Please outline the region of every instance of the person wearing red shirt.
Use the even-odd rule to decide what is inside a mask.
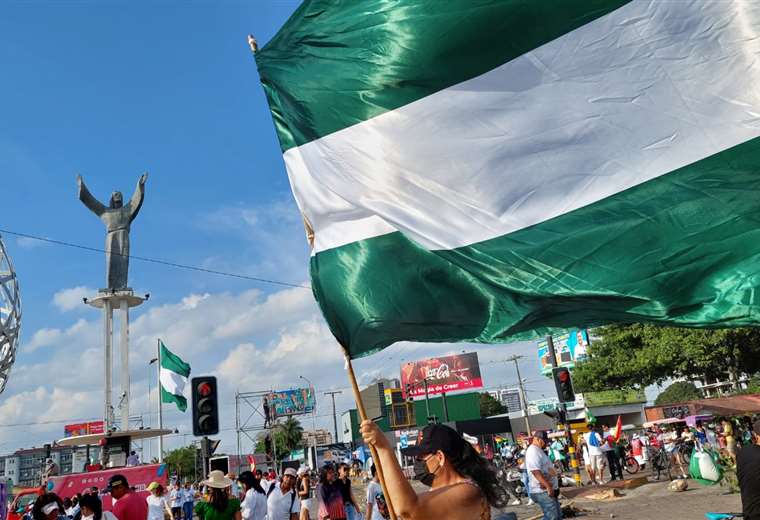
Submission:
[[[112,512],[116,516],[118,520],[146,520],[148,513],[148,505],[146,499],[131,491],[126,478],[122,475],[112,475],[109,481],[107,488],[115,502],[112,508]]]

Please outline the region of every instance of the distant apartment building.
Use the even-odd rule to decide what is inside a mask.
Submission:
[[[507,408],[507,413],[517,412],[522,410],[522,405],[520,396],[520,392],[518,388],[502,388],[495,390],[491,390],[488,392],[493,398],[497,400]]]
[[[0,456],[0,481],[10,481],[14,485],[24,487],[40,486],[42,473],[48,454],[48,448],[42,447],[34,448],[19,450],[11,454]],[[49,456],[58,466],[60,474],[64,475],[82,471],[86,462],[86,448],[62,447],[49,447]]]
[[[332,433],[328,430],[322,429],[318,429],[314,431],[304,430],[302,436],[302,441],[304,446],[314,446],[314,438],[316,438],[316,446],[325,446],[333,444]]]
[[[693,381],[695,385],[700,391],[704,398],[709,398],[718,397],[733,393],[737,391],[744,390],[748,387],[749,379],[749,375],[743,374],[738,376],[732,381],[728,375],[720,378],[704,378]]]

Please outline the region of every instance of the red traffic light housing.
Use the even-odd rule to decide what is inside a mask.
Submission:
[[[217,396],[217,385],[216,378],[211,376],[193,378],[191,382],[192,396],[193,432],[194,436],[203,436],[214,435],[219,432],[219,410]]]
[[[570,372],[568,368],[564,367],[558,367],[553,369],[553,377],[558,398],[560,403],[575,402],[575,396]]]

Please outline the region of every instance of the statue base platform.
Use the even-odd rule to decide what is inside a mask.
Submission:
[[[112,303],[111,307],[117,309],[120,307],[121,301],[126,301],[129,308],[135,307],[140,305],[148,298],[141,296],[136,296],[131,288],[114,290],[112,289],[100,289],[96,297],[86,299],[85,303],[97,308],[104,308],[106,300]]]

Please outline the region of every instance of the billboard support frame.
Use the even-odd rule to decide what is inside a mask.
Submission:
[[[242,443],[245,438],[252,443],[251,453],[255,453],[255,448],[258,441],[254,435],[258,432],[266,431],[272,441],[272,456],[271,461],[273,466],[277,468],[276,447],[273,432],[273,423],[267,419],[264,411],[263,400],[272,394],[273,389],[245,392],[236,391],[235,397],[236,417],[237,463],[236,473],[239,474],[241,469],[242,449]]]

